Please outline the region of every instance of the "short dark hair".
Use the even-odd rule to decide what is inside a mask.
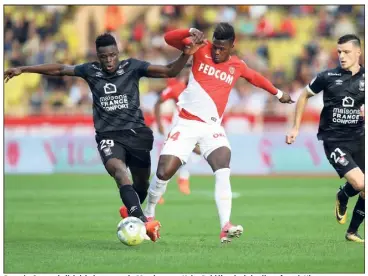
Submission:
[[[216,27],[214,31],[213,37],[217,40],[229,40],[232,42],[236,41],[235,40],[235,34],[233,26],[232,26],[229,24],[224,22],[220,22]]]
[[[360,47],[361,47],[361,43],[359,37],[353,34],[346,34],[348,35],[341,36],[338,40],[338,44],[343,44],[351,41],[355,46]]]
[[[95,42],[96,46],[96,50],[100,47],[104,47],[113,45],[117,46],[116,40],[115,39],[112,35],[108,33],[103,33],[105,34],[102,34],[97,37]]]

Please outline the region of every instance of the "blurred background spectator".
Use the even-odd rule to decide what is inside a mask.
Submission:
[[[302,89],[319,71],[338,65],[336,50],[336,38],[347,33],[354,33],[360,36],[364,45],[364,6],[183,6],[165,5],[158,6],[5,6],[4,31],[4,46],[5,68],[42,63],[57,63],[75,64],[95,60],[94,39],[101,32],[111,32],[117,39],[120,49],[121,59],[132,57],[146,60],[155,64],[167,64],[177,55],[177,50],[166,45],[162,37],[165,32],[173,29],[195,27],[205,32],[209,40],[217,22],[226,21],[234,25],[237,34],[235,53],[250,66],[269,78],[278,88],[290,92],[296,99]],[[6,116],[20,116],[44,114],[91,114],[91,94],[85,82],[76,78],[57,78],[28,74],[11,80],[5,87],[4,106]],[[255,116],[256,129],[262,125],[266,117],[279,117],[287,120],[294,107],[286,107],[279,104],[272,96],[250,85],[245,81],[239,81],[231,93],[227,114],[242,114]],[[159,79],[142,79],[141,88],[142,105],[147,115],[151,113],[158,93],[166,87],[167,80]],[[318,95],[307,108],[314,121],[321,109],[322,100]],[[170,113],[175,107],[171,105],[165,112]]]

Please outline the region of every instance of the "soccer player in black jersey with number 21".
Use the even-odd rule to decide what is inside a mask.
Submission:
[[[155,242],[159,237],[160,222],[156,221],[148,221],[142,211],[140,204],[145,200],[148,191],[151,164],[150,153],[153,143],[153,133],[145,124],[139,101],[139,81],[140,77],[168,78],[175,77],[183,68],[191,55],[199,48],[203,38],[203,33],[193,28],[191,33],[192,43],[185,48],[177,60],[165,66],[157,65],[152,65],[147,62],[131,58],[120,61],[118,57],[119,53],[116,41],[112,35],[107,33],[96,38],[96,47],[98,62],[87,63],[73,66],[58,64],[45,64],[12,68],[5,71],[4,78],[6,82],[10,79],[23,73],[34,73],[55,76],[77,76],[83,78],[88,84],[93,95],[93,118],[96,135],[97,148],[107,171],[115,180],[120,192],[120,196],[130,215],[139,218],[146,223],[147,235]],[[132,173],[133,184],[129,177],[127,171],[128,167]]]
[[[319,73],[306,88],[299,98],[297,103],[293,127],[286,137],[286,141],[289,145],[294,142],[298,134],[304,109],[308,99],[319,92],[324,91],[323,97],[324,105],[320,118],[319,130],[317,135],[318,139],[323,141],[324,150],[329,161],[341,178],[345,178],[347,182],[341,187],[336,196],[335,216],[339,224],[345,224],[347,219],[347,206],[349,198],[359,194],[353,213],[351,221],[345,236],[346,240],[357,242],[365,242],[358,233],[358,229],[364,219],[365,213],[364,175],[365,171],[365,148],[364,139],[365,135],[364,116],[362,109],[365,99],[365,68],[358,63],[361,53],[361,46],[360,39],[355,35],[350,34],[339,37],[337,48],[340,65],[336,68]]]

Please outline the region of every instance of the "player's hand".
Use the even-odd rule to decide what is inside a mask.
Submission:
[[[191,28],[190,31],[190,33],[192,38],[192,42],[195,44],[202,44],[204,41],[204,33],[201,31],[195,28]]]
[[[287,92],[283,92],[283,94],[281,98],[278,100],[282,103],[287,103],[291,104],[296,102],[292,100],[290,96]]]
[[[5,82],[7,82],[12,78],[21,74],[22,74],[22,72],[20,68],[11,68],[7,70],[4,73],[4,78]]]
[[[159,124],[158,127],[158,131],[161,135],[165,135],[165,133],[164,128],[162,124]]]
[[[287,134],[286,138],[286,142],[287,144],[291,144],[295,141],[297,136],[298,136],[299,132],[299,130],[295,128],[292,128],[290,132]]]
[[[199,49],[205,45],[205,43],[200,44],[196,44],[192,42],[192,43],[185,46],[183,51],[184,53],[184,54],[188,55],[192,55]]]

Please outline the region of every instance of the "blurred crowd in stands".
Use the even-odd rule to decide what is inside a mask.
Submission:
[[[106,31],[114,34],[117,39],[122,58],[131,57],[146,60],[154,64],[167,64],[178,54],[177,50],[167,46],[163,39],[163,34],[172,29],[194,27],[204,31],[209,39],[217,22],[230,22],[235,28],[237,37],[234,53],[244,60],[250,67],[257,70],[272,81],[279,89],[287,91],[295,98],[303,87],[321,70],[338,65],[336,42],[338,37],[348,33],[358,34],[364,44],[364,6],[342,6],[135,6],[18,6],[5,6],[4,43],[5,69],[10,67],[43,63],[57,63],[76,64],[95,60],[95,51],[94,40],[97,35]],[[85,82],[81,79],[66,77],[60,78],[27,74],[9,81],[5,86],[4,105],[6,115],[18,116],[42,114],[91,114],[91,94]],[[240,79],[231,93],[227,113],[253,114],[257,116],[284,116],[294,108],[278,104],[277,100],[266,92],[254,87]],[[167,85],[167,80],[157,79],[141,79],[141,102],[143,110],[150,113],[159,94]],[[319,96],[309,102],[308,109],[311,113],[318,114],[323,104]],[[164,113],[171,113],[175,104],[169,103],[164,106]]]

